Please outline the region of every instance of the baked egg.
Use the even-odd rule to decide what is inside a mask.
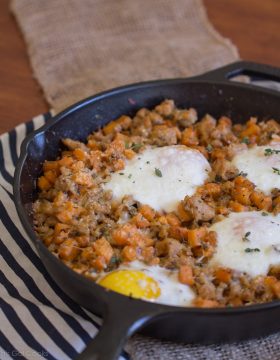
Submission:
[[[119,200],[126,195],[132,195],[134,199],[144,204],[149,205],[157,211],[163,210],[169,212],[176,210],[179,201],[184,199],[186,195],[190,196],[194,194],[197,187],[203,184],[207,178],[211,169],[207,160],[199,151],[187,147],[183,145],[174,145],[155,148],[149,148],[138,154],[132,159],[127,161],[124,169],[120,171],[113,173],[110,180],[105,185],[105,190],[111,190],[115,199]]]
[[[97,280],[97,283],[104,287],[122,294],[136,298],[163,304],[179,306],[186,306],[190,305],[195,296],[191,288],[187,285],[180,283],[178,279],[178,271],[165,269],[159,266],[149,266],[137,260],[126,264],[122,264],[118,269],[107,273],[101,273]]]
[[[271,190],[275,188],[280,188],[280,144],[272,144],[274,145],[259,146],[255,146],[240,152],[233,158],[232,162],[240,172],[247,174],[247,178],[257,186],[257,188],[264,192],[266,195],[270,194]]]
[[[280,264],[280,215],[275,216],[265,212],[254,211],[250,212],[230,213],[228,217],[216,223],[209,228],[217,233],[217,248],[215,253],[209,265],[227,267],[241,272],[245,272],[253,277],[267,274],[270,266]]]

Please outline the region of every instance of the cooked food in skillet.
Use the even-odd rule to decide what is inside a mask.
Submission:
[[[280,125],[274,120],[259,121],[253,117],[243,124],[235,124],[226,116],[216,119],[207,114],[199,120],[195,109],[178,109],[172,100],[166,100],[151,110],[141,108],[133,118],[124,115],[89,135],[85,143],[70,139],[62,139],[65,148],[55,161],[46,161],[43,165],[43,174],[38,180],[39,195],[34,204],[34,226],[38,235],[50,250],[75,271],[91,278],[103,286],[126,295],[171,305],[207,307],[237,306],[265,302],[280,299]]]

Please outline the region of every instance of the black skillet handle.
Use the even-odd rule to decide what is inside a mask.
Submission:
[[[280,83],[280,69],[269,65],[259,64],[252,62],[243,61],[239,61],[225,66],[215,70],[208,72],[197,77],[199,79],[209,81],[222,82],[226,82],[232,78],[239,75],[245,75],[249,76],[253,79],[274,81]],[[246,87],[253,87],[253,84],[245,84]],[[276,90],[268,90],[274,92]]]
[[[111,303],[108,307],[105,313],[103,324],[98,334],[91,341],[84,350],[77,358],[77,360],[118,360],[127,339],[139,329],[142,327],[154,317],[160,313],[157,309],[153,310],[139,309],[139,307],[135,307],[132,300],[131,304],[125,303],[125,305],[118,302],[118,304]]]

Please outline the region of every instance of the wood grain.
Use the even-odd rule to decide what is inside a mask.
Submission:
[[[224,36],[230,38],[239,50],[241,58],[264,63],[280,67],[280,0],[204,0],[207,9],[208,15],[217,30]]]
[[[25,45],[14,19],[9,11],[9,0],[0,0],[0,80],[0,133],[4,132],[12,128],[16,125],[24,121],[28,120],[33,116],[47,111],[48,107],[40,90],[39,86],[33,77],[27,54]]]
[[[239,49],[241,58],[280,66],[280,0],[204,0],[210,19],[217,30],[223,35],[231,39]],[[0,0],[0,115],[0,133],[7,131],[16,125],[48,110],[43,94],[37,82],[33,77],[24,42],[16,23],[9,10],[9,0]]]

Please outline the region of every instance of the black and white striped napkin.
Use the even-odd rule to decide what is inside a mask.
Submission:
[[[19,156],[21,143],[27,134],[40,127],[51,117],[50,113],[33,118],[29,123],[19,125],[11,131],[0,136],[0,360],[6,360],[14,358],[38,360],[43,359],[55,360],[74,359],[85,347],[88,342],[95,336],[101,323],[101,320],[75,303],[59,288],[47,273],[31,242],[22,227],[14,205],[12,187],[14,170]]]

